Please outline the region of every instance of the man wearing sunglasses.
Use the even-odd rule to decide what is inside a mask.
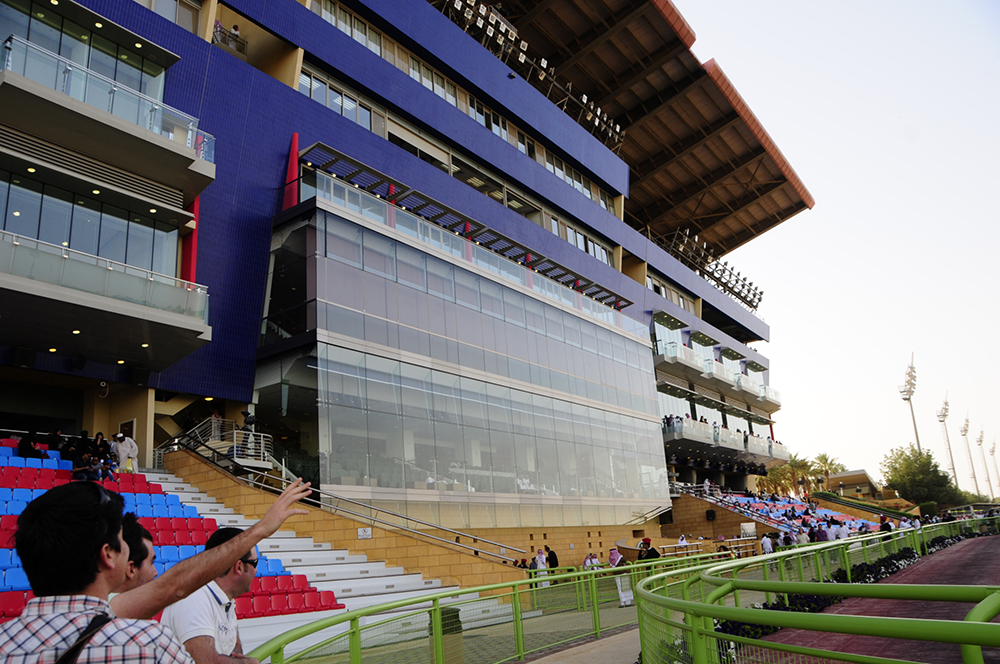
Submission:
[[[166,608],[162,617],[162,623],[170,627],[197,664],[258,664],[256,659],[244,657],[238,633],[234,600],[249,591],[255,575],[259,559],[255,548],[251,548],[221,575],[188,597],[177,602]],[[216,530],[206,544],[206,552],[235,539],[243,533],[241,529],[229,527]]]

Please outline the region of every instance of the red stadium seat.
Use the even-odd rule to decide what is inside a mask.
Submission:
[[[59,469],[55,471],[56,479],[72,480],[72,474],[71,470],[67,469]]]
[[[279,576],[277,577],[272,577],[277,579],[277,590],[283,593],[286,593],[294,589],[294,582],[292,576]]]
[[[0,528],[0,549],[14,548],[14,535],[17,529],[8,529]]]
[[[35,480],[35,488],[48,490],[55,486],[56,479],[53,477],[40,477]]]
[[[252,598],[248,597],[239,597],[234,600],[235,608],[238,619],[242,619],[256,616],[253,607]]]
[[[161,485],[157,484],[148,484],[148,493],[153,494],[162,494],[163,492]]]
[[[174,535],[175,545],[194,545],[192,535],[189,531],[183,530],[185,531],[175,531]]]
[[[51,468],[43,468],[39,470],[39,477],[44,478],[55,478],[57,471]]]
[[[0,528],[8,530],[12,530],[16,529],[18,515],[2,515],[0,518]]]
[[[201,518],[186,518],[187,530],[192,531],[190,532],[204,531],[204,520]]]
[[[209,534],[204,531],[195,531],[191,533],[192,543],[196,546],[203,546],[208,542]]]
[[[40,468],[29,468],[25,467],[27,468],[20,469],[20,476],[33,479],[38,477],[40,473]]]
[[[271,613],[270,598],[266,595],[257,595],[252,598],[252,603],[253,615],[260,616],[272,615]]]
[[[272,576],[268,577],[258,577],[260,582],[259,589],[259,594],[271,594],[279,592],[277,579],[282,577],[275,577]]]
[[[155,526],[158,530],[169,531],[173,531],[173,530],[170,518],[166,517],[155,517],[154,520]]]
[[[57,478],[53,481],[54,486],[60,486],[71,483],[73,481],[69,478]]]
[[[333,591],[320,591],[320,605],[323,610],[344,608],[346,606],[337,602]]]
[[[293,582],[293,587],[297,590],[301,591],[306,592],[312,589],[309,583],[308,578],[304,575],[298,574],[292,576]]]
[[[204,530],[210,534],[217,529],[217,525],[215,519],[209,518],[204,518],[203,521]]]
[[[176,531],[189,531],[191,530],[187,523],[187,519],[183,518],[175,518],[170,519],[171,524],[171,528]]]
[[[173,531],[165,530],[156,530],[154,533],[154,541],[158,546],[171,545],[176,545],[175,534]]]
[[[15,479],[13,488],[35,489],[36,478],[32,477],[20,476]]]
[[[147,530],[152,531],[156,530],[154,518],[150,517],[139,517],[137,520],[139,524],[146,528]]]
[[[303,594],[304,602],[304,608],[308,610],[320,610],[320,597],[318,591],[310,591]]]
[[[279,615],[285,612],[288,608],[288,599],[286,595],[282,594],[276,594],[270,596],[271,615]]]
[[[287,595],[287,608],[289,612],[297,612],[302,610],[304,605],[304,598],[302,593],[293,592]]]
[[[9,592],[0,592],[0,615],[6,618],[12,618],[20,615],[26,603],[25,594],[23,591],[11,591]]]
[[[118,492],[121,490],[118,483],[113,480],[106,479],[102,482],[102,486],[108,491],[114,492]]]

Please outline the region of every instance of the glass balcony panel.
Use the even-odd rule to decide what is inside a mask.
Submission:
[[[198,119],[163,104],[153,98],[118,83],[111,79],[17,36],[13,34],[5,43],[5,68],[34,81],[140,126],[195,149],[198,158],[214,163],[214,137],[198,129]],[[111,61],[113,71],[114,57],[105,54]],[[90,66],[96,66],[96,58]],[[103,55],[95,50],[97,56]]]
[[[72,288],[98,295],[103,295],[106,291],[106,284],[108,277],[108,271],[106,266],[102,265],[97,257],[80,254],[71,254],[64,267],[63,278],[65,282],[73,284]]]
[[[50,245],[45,245],[26,238],[20,240],[21,246],[26,248],[33,245],[34,251],[17,251],[12,265],[11,274],[51,284],[60,284],[63,264],[62,252]]]
[[[148,286],[150,282],[142,277],[135,271],[126,268],[126,270],[109,270],[106,295],[115,299],[138,304],[146,304],[148,297]]]
[[[176,286],[177,282],[171,283],[166,283],[163,281],[153,280],[150,284],[148,304],[155,308],[181,314],[188,314],[187,297],[187,291],[183,288]]]

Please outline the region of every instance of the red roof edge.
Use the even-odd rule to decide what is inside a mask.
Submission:
[[[783,154],[770,137],[746,103],[713,58],[707,62],[703,66],[709,76],[758,140],[767,153],[773,160],[803,201],[811,210],[814,206],[815,201]]]
[[[670,0],[651,0],[651,4],[659,11],[677,35],[680,40],[690,49],[696,39],[696,35],[691,27]]]

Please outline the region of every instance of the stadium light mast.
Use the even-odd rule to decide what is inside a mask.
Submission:
[[[995,454],[996,450],[996,440],[994,439],[993,443],[990,449],[990,454],[993,459],[995,472],[998,479],[998,484],[1000,484],[1000,467],[998,467]]]
[[[969,420],[967,416],[960,430],[960,432],[965,441],[971,470],[971,476],[974,482],[975,491],[978,496],[980,493],[977,477],[974,467],[974,462],[968,437],[969,424]]]
[[[956,471],[946,423],[949,412],[949,405],[946,397],[941,410],[938,410],[937,417],[942,426],[949,457],[949,466],[956,488],[959,488],[958,480]]]
[[[986,453],[983,444],[984,435],[982,429],[976,441],[980,449],[984,465],[991,501],[995,501],[995,497],[986,459]]]
[[[905,384],[899,387],[901,397],[904,401],[909,403],[918,453],[920,453],[921,449],[912,399],[916,388],[916,372],[913,360],[913,355],[911,352],[911,362],[906,372]]]

